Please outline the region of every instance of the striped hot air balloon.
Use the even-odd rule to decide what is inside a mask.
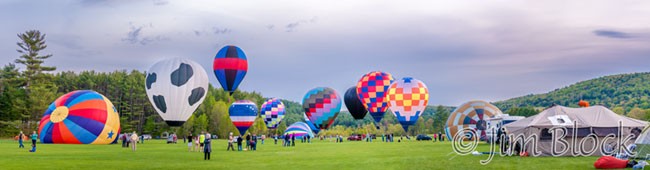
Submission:
[[[300,138],[304,136],[308,136],[312,138],[314,137],[314,135],[311,130],[307,123],[301,122],[297,122],[293,124],[292,124],[286,128],[286,129],[283,134],[284,135],[295,136],[296,138]]]
[[[390,85],[394,80],[391,74],[383,72],[375,71],[367,74],[362,77],[358,82],[356,87],[356,91],[361,101],[374,119],[376,123],[380,122],[388,108],[388,102],[386,99],[386,93]]]
[[[120,121],[118,113],[111,102],[104,96],[96,92],[89,90],[80,90],[68,93],[60,97],[53,102],[44,113],[39,125],[39,137],[42,143],[82,144],[110,144],[119,136]]]
[[[335,90],[327,87],[319,87],[311,90],[307,92],[303,99],[303,107],[305,114],[314,125],[316,128],[323,129],[328,129],[338,115],[341,108],[341,99]]]
[[[475,100],[463,104],[457,108],[450,114],[445,127],[445,132],[448,139],[452,139],[453,136],[464,128],[470,128],[476,130],[478,135],[479,139],[483,140],[486,136],[487,124],[487,120],[494,117],[502,114],[501,110],[495,106],[487,102],[479,100]],[[473,138],[472,136],[468,136],[469,139]]]
[[[276,129],[278,125],[282,120],[285,114],[285,106],[280,99],[274,98],[272,98],[263,103],[260,109],[260,114],[265,116],[264,117],[264,121],[267,126],[267,128],[272,129]]]
[[[389,106],[391,110],[396,117],[398,121],[402,126],[405,131],[408,132],[408,127],[415,124],[420,116],[424,111],[428,103],[429,95],[428,90],[425,84],[419,80],[407,77],[400,80],[398,80],[392,83],[388,90],[387,99],[389,102]]]
[[[213,62],[213,69],[214,73],[221,85],[223,89],[231,94],[236,90],[246,74],[248,69],[248,65],[247,58],[243,51],[238,47],[230,45],[224,47],[218,51]]]
[[[233,123],[236,127],[241,135],[244,135],[245,133],[248,129],[254,122],[257,116],[258,110],[256,105],[254,102],[247,100],[240,100],[235,102],[230,106],[229,111],[230,118]]]

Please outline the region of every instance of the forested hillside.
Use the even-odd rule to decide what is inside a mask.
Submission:
[[[647,119],[645,111],[650,109],[650,101],[648,98],[650,94],[650,73],[634,73],[630,74],[623,74],[607,76],[579,82],[569,86],[557,89],[547,93],[542,94],[528,95],[494,103],[499,108],[509,113],[514,111],[507,111],[511,109],[534,108],[532,107],[543,108],[548,107],[555,104],[573,107],[578,107],[578,101],[583,100],[587,101],[592,105],[602,105],[607,107],[620,114],[625,114],[636,118]]]

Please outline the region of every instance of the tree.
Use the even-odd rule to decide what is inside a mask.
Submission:
[[[638,108],[634,107],[636,108],[633,108],[630,112],[629,111],[627,116],[632,118],[639,119],[644,119],[646,118],[645,111],[642,109]]]
[[[42,66],[41,64],[43,64],[45,59],[50,58],[52,54],[42,55],[38,54],[48,46],[45,43],[45,34],[41,34],[39,30],[30,30],[18,35],[20,40],[17,44],[20,48],[16,50],[22,55],[14,61],[19,64],[25,65],[26,70],[22,73],[25,78],[25,89],[27,89],[29,94],[30,87],[35,79],[41,78],[43,71],[53,71],[57,68],[55,67]]]
[[[435,115],[434,116],[433,133],[441,132],[445,130],[444,129],[445,125],[450,113],[449,112],[446,108],[441,105],[440,105],[436,107]]]
[[[611,110],[614,112],[620,115],[624,115],[625,113],[625,109],[624,111],[623,107],[619,106],[615,107]]]
[[[40,55],[40,52],[46,48],[45,41],[45,34],[41,34],[39,30],[30,30],[17,35],[20,40],[17,44],[20,48],[16,50],[21,54],[15,61],[16,63],[24,65],[25,69],[22,73],[24,83],[22,84],[26,92],[25,107],[17,110],[23,110],[24,119],[27,123],[28,128],[35,130],[37,124],[31,122],[36,122],[44,111],[50,102],[57,96],[56,92],[57,86],[51,82],[52,75],[48,74],[44,74],[44,72],[53,71],[57,68],[54,67],[43,66],[44,60],[51,57],[51,54],[44,55]]]

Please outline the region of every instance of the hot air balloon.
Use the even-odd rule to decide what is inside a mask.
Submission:
[[[80,144],[109,144],[118,138],[120,125],[119,115],[111,102],[104,96],[96,92],[89,90],[81,90],[68,93],[55,100],[48,108],[45,112],[40,122],[38,131],[40,135],[39,137],[42,143]]]
[[[590,106],[589,102],[588,102],[584,100],[580,100],[578,104],[580,107],[589,107]]]
[[[241,135],[244,135],[245,133],[248,129],[254,122],[257,116],[258,111],[255,103],[251,101],[247,100],[240,100],[235,102],[230,106],[229,111],[230,118],[233,123],[236,127]]]
[[[344,96],[344,102],[348,110],[353,117],[358,120],[364,119],[367,113],[367,111],[363,103],[360,101],[356,91],[356,87],[350,87],[346,92]]]
[[[214,73],[221,85],[224,90],[229,92],[231,96],[239,85],[247,73],[248,67],[247,59],[245,53],[238,47],[229,45],[220,49],[216,55],[213,63],[213,67]]]
[[[388,88],[393,81],[393,77],[389,74],[383,72],[375,71],[367,74],[362,77],[358,82],[356,89],[359,98],[376,122],[379,123],[383,117],[388,107],[386,96],[386,92]]]
[[[451,140],[453,136],[464,128],[468,128],[476,130],[479,139],[484,140],[486,136],[487,124],[487,120],[496,116],[503,114],[501,110],[495,106],[487,102],[479,100],[475,100],[463,104],[457,108],[450,114],[445,127],[445,131],[447,138]],[[477,136],[469,136],[465,139],[470,139]]]
[[[206,95],[208,88],[208,77],[203,67],[191,60],[187,59],[176,58],[174,59],[165,60],[155,63],[147,72],[145,83],[147,97],[161,117],[165,120],[168,125],[173,126],[181,126],[192,114],[203,101]]]
[[[429,94],[427,88],[425,84],[419,80],[408,77],[393,82],[388,90],[387,99],[389,102],[389,106],[391,110],[395,116],[406,132],[408,132],[408,127],[415,124],[420,116],[424,111],[428,103]]]
[[[312,131],[314,134],[318,134],[320,130],[321,129],[319,129],[315,126],[314,125],[305,114],[303,114],[304,118],[304,120],[309,127]]]
[[[260,109],[260,114],[265,116],[264,117],[264,121],[267,126],[267,128],[272,129],[276,129],[278,125],[282,120],[285,114],[285,106],[281,100],[276,98],[272,98],[263,103]]]
[[[293,124],[292,124],[284,131],[283,135],[295,136],[296,138],[300,138],[304,136],[308,136],[312,138],[314,137],[314,135],[311,130],[306,123],[302,122],[297,122]]]
[[[339,112],[341,108],[341,99],[335,90],[327,87],[319,87],[311,90],[307,92],[303,99],[303,107],[305,114],[314,125],[317,129],[327,129],[333,123]]]

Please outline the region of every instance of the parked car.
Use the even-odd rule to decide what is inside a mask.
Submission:
[[[416,139],[417,141],[424,140],[432,140],[432,137],[428,136],[429,135],[420,134],[418,135],[417,135]]]
[[[148,140],[152,139],[152,136],[149,134],[144,134],[142,135],[144,140]]]
[[[361,141],[363,139],[362,135],[354,134],[350,136],[346,139],[349,141]]]

